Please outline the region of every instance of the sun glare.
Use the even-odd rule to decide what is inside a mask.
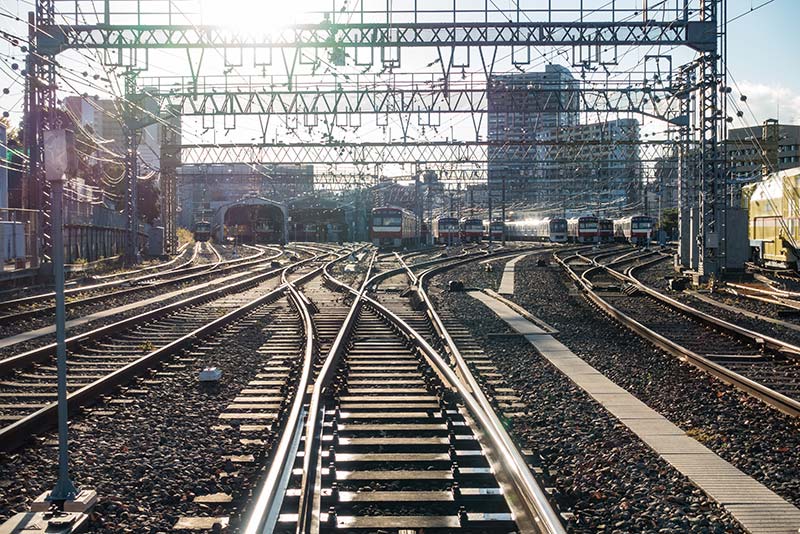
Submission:
[[[268,32],[289,26],[297,23],[320,22],[323,16],[312,14],[322,8],[322,2],[318,0],[307,1],[297,0],[280,1],[276,0],[201,0],[203,25],[211,25],[224,26],[233,29],[241,29],[249,32],[262,30]]]

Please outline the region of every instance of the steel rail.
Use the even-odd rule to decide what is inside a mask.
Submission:
[[[105,280],[115,278],[121,276],[126,277],[132,274],[158,269],[162,267],[168,266],[178,261],[187,249],[190,243],[186,241],[178,250],[178,255],[173,259],[168,262],[164,263],[132,270],[127,270],[122,273],[103,275],[93,275],[92,278],[98,280]],[[197,255],[196,247],[191,258],[178,266],[172,268],[165,272],[173,271],[189,265],[193,262]]]
[[[292,288],[292,284],[286,283],[286,273],[331,254],[325,253],[279,269],[215,290],[220,297],[251,287],[279,272],[283,276],[282,284],[268,293],[259,297],[220,317],[116,370],[90,384],[79,389],[68,395],[67,400],[69,409],[73,410],[128,381],[146,369],[177,351],[193,344],[199,340],[212,334],[262,305],[270,303]],[[28,440],[31,435],[47,429],[55,422],[57,403],[53,402],[12,424],[0,429],[0,450],[12,450]],[[300,279],[305,280],[317,275],[321,267],[305,275]]]
[[[279,516],[282,501],[281,486],[286,484],[293,468],[293,462],[289,456],[292,449],[298,447],[303,435],[305,438],[297,533],[319,532],[319,504],[314,498],[319,476],[317,455],[321,434],[320,415],[322,398],[339,359],[346,349],[346,345],[371,284],[394,275],[403,273],[405,269],[391,270],[371,276],[377,255],[373,253],[363,282],[359,290],[342,282],[331,274],[330,269],[335,262],[349,255],[349,253],[321,267],[326,280],[340,290],[350,293],[354,299],[340,330],[323,361],[310,395],[308,393],[310,382],[298,385],[298,392],[305,392],[305,398],[299,394],[295,399],[287,422],[280,443],[272,460],[265,482],[258,491],[254,506],[243,530],[244,534],[271,533]],[[441,258],[423,263],[434,264],[455,260],[454,258]],[[484,258],[484,254],[472,254],[470,259]],[[305,425],[300,424],[305,415]],[[510,253],[505,251],[496,254]]]
[[[67,396],[68,408],[73,410],[126,382],[169,355],[215,332],[258,307],[280,296],[286,289],[287,285],[282,283],[279,287],[171,342],[114,371],[90,384],[75,391]],[[52,401],[46,406],[0,430],[0,450],[10,450],[17,447],[29,439],[31,435],[38,433],[48,428],[55,422],[57,403]],[[218,297],[251,287],[276,274],[272,271],[214,291]],[[296,268],[296,264],[278,270],[282,272]],[[317,257],[303,261],[308,263]]]
[[[605,270],[612,271],[611,267],[617,265],[633,261],[637,261],[650,256],[659,256],[653,260],[647,261],[641,265],[648,265],[652,262],[664,260],[664,258],[659,251],[634,251],[623,256],[608,263],[602,264],[596,261],[596,258],[590,260],[594,265],[581,273],[581,278],[588,288],[594,290],[596,285],[589,280],[590,275]],[[626,272],[633,268],[637,267],[637,264],[625,270]],[[577,256],[588,260],[589,259],[579,254]],[[637,253],[641,255],[633,257],[631,256]]]
[[[476,408],[483,412],[482,424],[491,430],[489,436],[492,442],[499,446],[503,453],[499,459],[505,466],[519,495],[524,500],[520,503],[527,514],[527,522],[538,527],[541,531],[553,534],[566,532],[557,514],[549,502],[545,493],[533,476],[524,458],[502,424],[453,339],[444,324],[425,290],[425,283],[433,275],[466,263],[472,260],[463,260],[453,264],[431,268],[418,275],[416,283],[416,289],[437,332],[445,343],[445,347],[452,358],[456,368],[466,382],[467,390],[459,393],[465,394],[471,392],[469,398],[473,399]],[[436,358],[450,371],[450,367],[444,359],[437,354]]]
[[[203,270],[182,276],[145,285],[136,285],[108,293],[104,293],[89,296],[68,302],[66,307],[68,309],[130,294],[189,282],[213,273],[223,275],[242,268],[277,259],[282,253],[262,259],[256,259],[235,265],[228,265],[222,268],[218,268],[219,263],[209,268],[208,266]],[[16,312],[0,316],[0,324],[31,318],[55,310],[55,305]],[[27,297],[33,301],[39,301],[50,300],[47,298]],[[79,292],[88,291],[88,289],[83,289]],[[110,288],[115,286],[106,286]]]
[[[533,478],[528,467],[504,430],[491,407],[485,408],[475,394],[479,390],[464,383],[441,355],[417,332],[400,317],[373,298],[365,295],[364,299],[374,310],[382,315],[405,335],[452,387],[464,401],[468,410],[477,420],[486,437],[497,453],[498,459],[505,467],[505,472],[511,476],[519,496],[527,500],[530,493],[541,495],[542,502],[538,500],[531,511],[535,511],[533,517],[527,518],[531,523],[519,525],[522,532],[545,532],[549,534],[565,534],[566,531],[544,496],[544,493]],[[526,478],[530,480],[521,484]]]
[[[594,304],[605,313],[639,335],[668,353],[699,368],[724,382],[732,385],[788,415],[795,417],[800,416],[800,402],[716,363],[686,348],[656,332],[624,313],[602,298],[594,291],[558,256],[554,255],[557,262],[562,266]],[[690,307],[663,295],[649,288],[634,278],[605,267],[601,267],[617,278],[635,285],[639,290],[654,298],[705,323],[745,337],[758,345],[774,347],[775,345],[792,347],[792,351],[800,349],[780,341],[737,326]]]
[[[301,316],[306,334],[303,365],[295,396],[280,439],[271,456],[270,466],[258,489],[243,530],[243,534],[272,533],[279,518],[284,493],[294,465],[293,455],[298,449],[305,427],[302,423],[308,412],[306,405],[309,401],[309,387],[311,383],[315,352],[315,327],[305,300],[295,286],[299,285],[317,275],[320,269],[318,269],[290,283],[284,275],[283,281],[290,292],[290,296]],[[349,251],[322,266],[321,270],[327,277],[329,268],[334,264],[349,256]]]
[[[467,383],[458,377],[447,360],[443,357],[417,332],[402,319],[376,300],[365,294],[364,288],[372,286],[385,279],[395,275],[408,273],[411,269],[407,266],[381,273],[367,280],[358,295],[357,299],[362,299],[406,335],[440,374],[446,382],[450,383],[456,391],[464,400],[468,409],[478,421],[495,450],[499,451],[498,458],[504,465],[517,491],[530,515],[528,519],[531,527],[536,527],[536,531],[551,534],[562,534],[566,532],[557,515],[547,500],[545,494],[533,477],[527,464],[503,426],[462,357],[457,365],[460,374],[466,379]],[[433,271],[444,270],[475,261],[477,257],[473,256],[468,258],[447,258],[451,263],[444,266],[432,268],[419,276],[418,284],[424,283],[425,276]],[[460,353],[441,322],[439,320],[440,334],[449,338],[448,346],[452,356],[457,358]],[[479,255],[497,257],[516,254],[521,250],[503,250],[497,252]],[[426,303],[429,312],[434,309],[428,299]],[[297,530],[304,534],[306,530]],[[423,298],[428,296],[423,293]]]
[[[315,382],[308,409],[305,427],[305,443],[303,461],[303,469],[298,510],[297,532],[303,534],[319,533],[319,516],[318,509],[319,503],[315,498],[320,473],[318,453],[322,430],[322,420],[320,416],[323,393],[327,391],[331,377],[341,356],[347,348],[346,344],[356,324],[370,280],[370,275],[377,257],[373,254],[368,267],[365,279],[357,293],[343,324],[324,361]]]
[[[100,327],[71,337],[66,340],[68,350],[73,348],[82,342],[112,334],[122,329],[128,328],[163,316],[188,306],[196,305],[207,300],[222,296],[230,292],[245,289],[266,279],[279,275],[281,271],[288,267],[280,267],[233,283],[220,288],[216,288],[208,291],[159,308]],[[43,360],[53,355],[56,347],[55,342],[23,353],[0,360],[0,377],[4,376],[15,370]],[[289,267],[295,267],[311,261],[315,258],[308,258]],[[249,273],[241,273],[233,276],[245,277]]]
[[[101,299],[169,284],[180,283],[193,277],[187,276],[166,280],[145,286],[137,286],[135,285],[143,281],[157,279],[180,272],[181,275],[188,275],[201,276],[212,271],[225,272],[237,267],[258,263],[265,254],[268,249],[259,249],[259,253],[247,257],[217,262],[213,267],[206,265],[184,268],[177,268],[159,273],[131,278],[127,278],[86,286],[79,286],[67,290],[65,294],[70,295],[105,289],[112,289],[116,287],[128,285],[136,286],[111,293],[105,293],[84,298],[66,303],[68,308],[81,304],[87,304]],[[51,292],[5,301],[1,306],[6,307],[37,303],[53,299],[55,294]],[[49,306],[44,308],[0,316],[0,321],[22,318],[23,315],[34,314],[54,308],[56,306]],[[278,254],[265,259],[270,260],[281,256]],[[220,265],[226,265],[222,269],[218,269]],[[198,275],[197,271],[202,271]]]

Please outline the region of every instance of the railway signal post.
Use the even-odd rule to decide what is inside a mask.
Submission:
[[[65,314],[63,225],[63,198],[64,178],[76,171],[77,166],[73,132],[68,130],[53,130],[45,132],[45,154],[46,176],[51,185],[52,197],[52,235],[53,249],[52,253],[56,310],[56,333],[57,355],[58,391],[59,473],[57,484],[46,499],[63,509],[64,502],[72,500],[77,496],[77,490],[70,479],[68,465],[68,424],[66,340]]]

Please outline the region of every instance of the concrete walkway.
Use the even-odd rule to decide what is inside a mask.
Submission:
[[[691,480],[722,506],[752,534],[797,534],[800,527],[800,510],[751,477],[745,474],[685,433],[675,425],[603,375],[546,332],[500,301],[480,291],[469,291],[469,295],[483,303],[534,346],[539,353],[592,397],[633,432],[662,458]]]
[[[501,281],[498,291],[501,295],[513,295],[515,284],[515,269],[517,262],[530,255],[530,253],[522,254],[513,258],[505,264]]]

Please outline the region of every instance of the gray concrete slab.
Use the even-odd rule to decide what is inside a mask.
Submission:
[[[513,295],[515,284],[515,269],[517,263],[530,254],[529,252],[515,257],[505,264],[501,281],[498,291],[500,294],[507,295]]]

